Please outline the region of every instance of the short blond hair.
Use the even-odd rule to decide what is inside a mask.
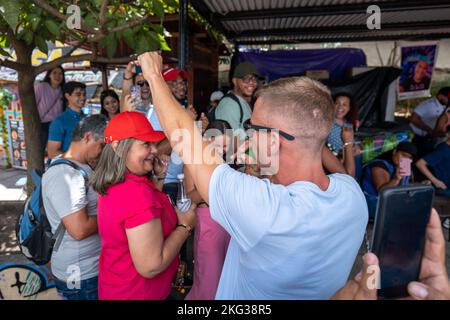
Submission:
[[[294,131],[290,132],[301,140],[305,146],[317,150],[321,148],[328,136],[334,119],[334,104],[330,92],[327,87],[316,81],[306,77],[290,77],[277,80],[260,88],[256,93],[256,97],[262,100],[262,105],[266,108],[271,108],[267,111],[272,115],[277,115]]]

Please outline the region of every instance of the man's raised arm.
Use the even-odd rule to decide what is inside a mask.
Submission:
[[[207,147],[207,143],[203,141],[200,130],[195,125],[194,121],[184,109],[180,107],[178,102],[167,85],[161,73],[162,69],[162,56],[157,52],[148,52],[139,56],[138,61],[142,69],[143,75],[148,82],[150,86],[153,101],[159,121],[172,146],[179,154],[192,177],[197,189],[204,200],[208,202],[209,198],[209,194],[208,190],[211,177],[214,169],[224,161],[214,152],[203,152]],[[179,142],[173,139],[181,134],[182,138]]]

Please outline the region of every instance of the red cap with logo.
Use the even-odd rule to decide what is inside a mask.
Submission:
[[[114,116],[105,129],[104,134],[106,143],[123,140],[130,138],[151,142],[158,142],[166,138],[164,132],[154,130],[143,113],[126,111]]]
[[[179,74],[185,81],[187,78],[187,74],[184,70],[180,69],[176,69],[172,67],[168,66],[169,67],[165,67],[162,71],[162,74],[165,81],[175,81]]]

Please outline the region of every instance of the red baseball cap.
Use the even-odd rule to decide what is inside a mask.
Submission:
[[[166,137],[163,131],[155,131],[143,113],[126,111],[114,116],[105,129],[104,134],[106,144],[114,141],[118,141],[130,138],[151,142],[158,142],[162,140]]]
[[[162,74],[165,81],[175,81],[179,74],[184,80],[187,79],[187,74],[184,70],[180,69],[176,69],[172,67],[167,67],[162,70]]]

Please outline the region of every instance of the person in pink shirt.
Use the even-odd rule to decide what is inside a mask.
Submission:
[[[143,114],[136,112],[123,112],[113,118],[105,130],[106,145],[91,180],[94,189],[99,193],[98,206],[98,224],[101,241],[101,251],[99,261],[99,276],[98,295],[100,300],[160,300],[169,298],[173,279],[178,269],[179,261],[178,256],[181,247],[188,237],[196,223],[195,204],[187,212],[181,213],[174,209],[166,195],[160,191],[148,177],[148,173],[154,173],[157,179],[162,170],[157,157],[156,143],[166,138],[163,132],[154,131],[150,124]]]
[[[63,112],[63,103],[62,88],[65,83],[64,69],[60,66],[57,67],[47,72],[42,82],[35,84],[35,94],[37,106],[41,122],[41,140],[44,151],[47,144],[50,124],[53,120]]]
[[[230,239],[230,235],[216,222],[212,219],[210,209],[207,203],[203,200],[195,186],[192,177],[185,168],[185,187],[192,201],[198,203],[197,214],[197,223],[194,238],[194,277],[193,286],[185,298],[187,300],[214,300],[218,286]],[[221,120],[214,120],[207,126],[203,135],[224,159],[232,146],[232,136],[231,127],[227,121]]]

